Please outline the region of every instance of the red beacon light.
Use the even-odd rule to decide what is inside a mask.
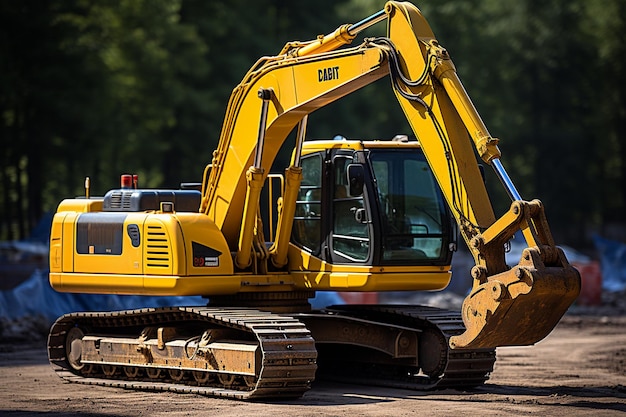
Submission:
[[[125,174],[121,175],[121,188],[124,189],[129,189],[133,188],[133,176],[129,174]]]

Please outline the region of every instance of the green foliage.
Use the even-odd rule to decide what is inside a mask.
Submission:
[[[241,0],[132,0],[90,1],[0,0],[0,176],[0,239],[24,237],[43,211],[52,211],[61,199],[82,193],[84,176],[92,177],[93,194],[102,194],[117,184],[121,172],[139,173],[142,187],[176,187],[180,181],[199,181],[218,139],[229,94],[257,58],[278,53],[287,41],[312,39],[345,23],[353,23],[383,8],[380,0],[312,1],[261,0],[253,2]],[[626,4],[619,0],[523,0],[512,2],[493,0],[423,0],[418,3],[442,45],[449,50],[465,86],[494,137],[500,137],[504,163],[524,198],[542,198],[557,238],[580,244],[586,240],[588,231],[600,231],[621,220],[626,202],[626,146],[621,134],[626,130],[626,89],[619,79],[624,72]],[[409,130],[392,93],[389,81],[385,79],[310,116],[309,138],[325,138],[340,134],[352,138],[387,138]],[[494,179],[489,179],[498,212],[508,208],[508,200]],[[367,30],[365,36],[384,36],[384,24]]]

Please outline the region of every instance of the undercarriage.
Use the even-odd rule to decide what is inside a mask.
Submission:
[[[198,307],[174,307],[102,313],[73,313],[62,316],[52,327],[48,343],[49,359],[58,376],[69,382],[144,390],[181,392],[241,399],[300,397],[308,390],[316,377],[354,383],[388,386],[419,390],[442,388],[465,388],[481,385],[487,379],[495,361],[495,349],[449,350],[448,339],[465,331],[459,313],[427,307],[411,306],[358,306],[350,305],[303,313],[273,313],[250,308]]]

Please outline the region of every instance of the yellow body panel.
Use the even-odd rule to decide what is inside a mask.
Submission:
[[[441,290],[447,287],[450,281],[451,275],[450,271],[432,272],[421,266],[422,271],[407,271],[393,272],[373,267],[369,272],[357,272],[313,271],[291,272],[296,284],[296,288],[320,291],[376,292],[387,291],[422,291]]]
[[[222,276],[186,276],[126,275],[113,273],[99,274],[71,273],[50,273],[50,284],[56,291],[65,292],[92,293],[97,294],[125,294],[171,296],[205,295],[210,292],[212,295],[233,294],[239,291],[241,287],[241,280],[234,275]]]
[[[450,266],[372,266],[343,264],[339,265],[325,262],[305,251],[291,244],[289,254],[291,274],[297,288],[322,291],[419,291],[444,289],[449,284],[451,277]]]
[[[101,198],[86,199],[82,198],[77,198],[75,199],[66,199],[62,201],[59,205],[57,209],[57,213],[68,212],[75,212],[79,213],[84,212],[97,212],[102,211],[103,203],[103,199]]]
[[[143,252],[141,247],[133,247],[127,234],[124,234],[123,249],[123,254],[118,256],[105,254],[97,254],[91,253],[83,254],[77,253],[75,244],[72,252],[73,256],[73,272],[86,273],[100,273],[103,271],[115,271],[120,274],[139,274],[143,273]],[[143,224],[142,213],[130,213],[126,218],[124,226],[133,223]],[[72,217],[69,213],[67,220]]]
[[[103,204],[88,200],[76,199],[63,201],[54,217],[51,232],[50,270],[50,284],[58,291],[100,293],[179,295],[202,295],[212,293],[232,293],[237,291],[241,285],[235,276],[231,256],[222,234],[206,215],[196,213],[124,212],[95,212]],[[97,215],[91,223],[79,230],[81,219],[87,213]],[[127,232],[130,226],[138,231],[139,240],[134,242],[132,233]],[[105,227],[98,227],[98,222],[104,218]]]

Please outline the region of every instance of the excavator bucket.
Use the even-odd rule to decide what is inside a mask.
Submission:
[[[492,348],[500,346],[517,346],[532,345],[546,337],[553,329],[580,293],[581,282],[579,272],[568,263],[560,248],[555,248],[560,266],[545,266],[538,247],[524,249],[520,264],[508,271],[489,277],[487,281],[475,287],[465,300],[462,309],[462,315],[466,330],[463,334],[451,337],[450,345],[453,349],[474,348]]]

